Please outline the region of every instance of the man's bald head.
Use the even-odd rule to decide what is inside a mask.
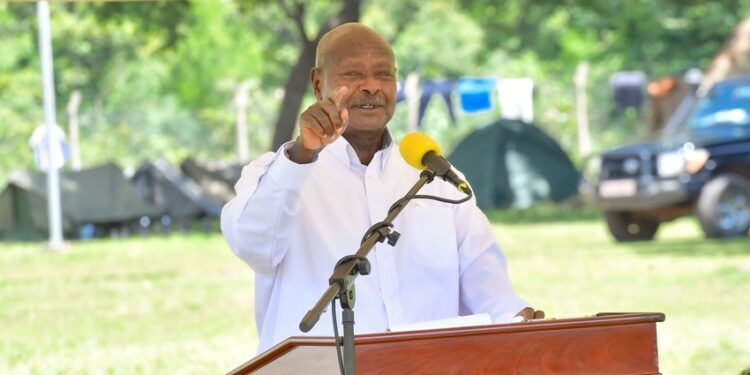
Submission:
[[[322,37],[316,49],[316,60],[315,67],[319,69],[325,69],[327,65],[343,53],[351,50],[356,47],[368,46],[369,48],[382,49],[393,59],[394,54],[387,41],[375,31],[367,26],[359,23],[352,22],[343,24],[334,28]]]

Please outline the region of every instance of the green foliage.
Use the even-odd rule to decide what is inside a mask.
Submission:
[[[173,74],[170,86],[184,105],[190,108],[200,108],[226,105],[227,97],[231,98],[231,89],[242,80],[262,75],[262,62],[260,54],[260,47],[253,34],[244,29],[237,19],[232,3],[216,0],[203,0],[191,2],[190,18],[184,35],[177,44],[172,64]]]
[[[236,0],[239,21],[246,31],[252,33],[260,48],[263,64],[263,74],[257,77],[264,88],[273,89],[283,87],[292,68],[296,63],[300,55],[302,45],[307,40],[313,40],[321,26],[340,10],[343,0],[321,0],[317,1],[293,0],[280,0],[276,1],[262,0]],[[299,19],[294,18],[300,8],[302,12]]]
[[[104,86],[108,88],[108,95],[101,108],[102,118],[96,118],[96,111],[91,108],[83,114],[82,126],[86,131],[88,142],[81,145],[82,160],[106,161],[100,156],[119,155],[117,161],[123,165],[133,167],[143,160],[157,157],[177,163],[186,157],[196,153],[210,145],[201,139],[203,134],[207,133],[191,112],[180,106],[175,95],[162,95],[161,86],[168,78],[168,67],[162,62],[149,58],[142,58],[133,63],[133,61],[114,63],[117,67],[103,80]]]
[[[24,32],[29,29],[31,23],[27,20],[16,17],[11,5],[6,3],[0,3],[0,45],[2,49],[0,56],[0,147],[3,151],[0,160],[0,183],[4,182],[6,176],[13,169],[33,166],[33,155],[28,143],[32,130],[43,121],[42,107],[41,78],[39,65],[29,62],[38,52],[34,39]]]
[[[655,75],[670,74],[690,66],[704,66],[725,40],[737,22],[749,14],[737,10],[750,8],[750,1],[738,0],[716,2],[661,0],[620,0],[598,1],[584,0],[562,1],[538,0],[460,0],[460,4],[486,32],[486,55],[497,49],[513,53],[533,50],[542,60],[571,59],[598,59],[612,54],[619,55],[623,65],[615,68],[640,69]]]
[[[437,78],[448,76],[460,76],[466,74],[466,67],[474,65],[478,52],[482,49],[483,41],[483,33],[473,20],[464,14],[449,1],[431,1],[422,6],[412,20],[398,36],[393,47],[397,61],[397,66],[402,75],[412,72],[418,72],[422,77]]]
[[[112,160],[126,167],[133,167],[145,158],[162,158],[176,163],[190,154],[204,158],[229,158],[234,152],[234,121],[231,103],[235,87],[243,80],[256,80],[262,73],[261,47],[252,33],[247,32],[233,2],[198,2],[192,3],[180,2],[131,4],[125,3],[107,4],[91,3],[51,4],[51,23],[56,85],[58,123],[65,127],[67,123],[65,107],[73,89],[83,93],[79,115],[82,159],[85,167]],[[13,150],[0,160],[0,183],[14,168],[33,168],[33,156],[27,140],[33,130],[43,120],[35,4],[1,4],[0,11],[0,42],[5,47],[0,55],[0,139],[4,149]],[[256,156],[268,140],[257,141],[258,136],[270,137],[265,127],[270,122],[269,107],[274,108],[275,100],[257,107],[262,109],[249,115],[254,131],[252,145]],[[258,94],[270,91],[257,86],[252,96],[257,100]]]

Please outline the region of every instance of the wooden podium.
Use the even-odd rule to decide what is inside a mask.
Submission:
[[[386,374],[567,374],[606,374],[610,375],[629,374],[659,374],[656,332],[656,322],[664,321],[665,317],[663,313],[635,313],[613,314],[602,313],[592,317],[569,319],[553,319],[518,323],[405,332],[356,335],[355,339],[357,375]],[[233,370],[228,374],[271,374],[275,375],[298,374],[313,375],[318,374],[337,375],[339,370],[333,337],[292,337]]]

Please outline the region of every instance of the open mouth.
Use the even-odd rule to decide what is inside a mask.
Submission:
[[[374,109],[379,107],[378,105],[370,104],[364,104],[362,105],[358,105],[357,108],[368,110]]]

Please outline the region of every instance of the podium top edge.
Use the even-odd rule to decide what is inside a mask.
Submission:
[[[490,325],[442,328],[423,330],[359,334],[355,336],[355,344],[363,344],[387,341],[398,341],[408,339],[426,338],[434,335],[447,336],[457,336],[509,332],[548,330],[571,329],[602,326],[665,322],[665,314],[660,312],[601,312],[594,315],[581,317],[556,319],[557,318],[535,320],[524,322],[494,324]],[[288,338],[269,350],[288,348],[301,345],[308,346],[331,346],[336,345],[332,336],[293,336]]]

